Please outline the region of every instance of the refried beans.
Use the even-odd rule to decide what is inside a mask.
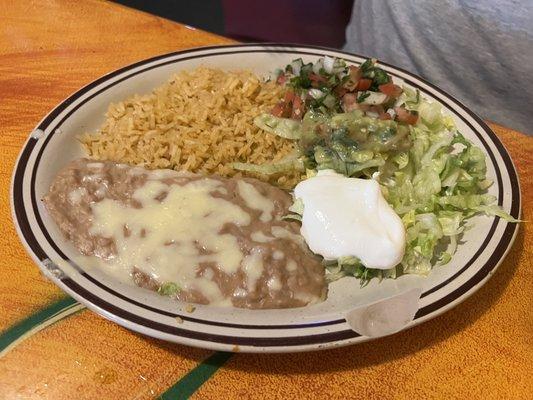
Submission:
[[[137,285],[150,290],[159,290],[170,283],[176,290],[170,294],[180,301],[247,308],[286,308],[303,306],[321,301],[325,298],[327,288],[321,259],[309,250],[299,233],[299,223],[282,219],[293,201],[287,192],[260,181],[248,178],[226,178],[165,170],[151,170],[108,162],[98,162],[78,158],[58,173],[43,201],[49,213],[63,234],[83,255],[97,259],[102,269],[123,271]]]

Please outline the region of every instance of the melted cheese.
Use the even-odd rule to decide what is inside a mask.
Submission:
[[[104,165],[103,163],[99,162],[92,162],[87,164],[87,167],[91,169],[102,169]]]
[[[257,286],[257,282],[261,276],[264,268],[263,263],[263,258],[260,249],[254,248],[247,257],[246,256],[243,262],[243,269],[247,277],[247,287],[249,292],[255,291]]]
[[[154,199],[164,192],[168,192],[169,186],[158,180],[149,180],[141,189],[134,192],[132,198],[140,202],[143,206],[146,204],[150,204]]]
[[[120,202],[110,199],[105,199],[92,205],[93,216],[91,234],[115,239],[117,255],[104,263],[108,268],[130,272],[133,265],[161,282],[171,281],[186,289],[198,289],[212,302],[223,302],[222,294],[216,284],[208,278],[210,274],[203,277],[196,277],[199,263],[214,263],[219,269],[228,274],[236,273],[244,259],[235,236],[219,233],[224,225],[230,223],[240,226],[248,225],[251,220],[250,215],[239,206],[221,198],[214,197],[210,194],[218,190],[221,183],[216,180],[206,178],[192,181],[182,186],[176,184],[168,185],[158,180],[148,180],[145,185],[133,192],[133,198],[141,203],[141,208],[126,207]],[[244,263],[248,265],[247,274],[251,285],[258,279],[257,275],[262,268],[255,255],[249,255]],[[155,198],[164,192],[168,193],[161,202]],[[124,235],[126,225],[129,235]]]
[[[282,289],[282,285],[280,280],[277,276],[273,276],[269,278],[267,282],[267,287],[272,291],[278,291]]]
[[[261,231],[254,231],[250,236],[253,241],[260,243],[267,243],[272,241],[276,239],[274,237],[270,237],[265,234]]]
[[[238,188],[239,194],[243,199],[248,207],[258,210],[262,211],[260,218],[261,222],[267,222],[272,220],[272,214],[275,207],[274,202],[270,199],[264,196],[252,185],[244,181],[240,180],[238,183]]]
[[[278,226],[273,226],[271,229],[272,234],[277,238],[290,240],[298,244],[303,250],[307,250],[307,246],[303,237],[297,234],[295,234],[291,232],[285,228]]]
[[[298,265],[297,264],[294,260],[290,259],[289,259],[286,265],[286,269],[290,272],[293,272],[297,270],[298,269]]]

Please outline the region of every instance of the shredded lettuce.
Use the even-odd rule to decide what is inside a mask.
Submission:
[[[290,207],[288,208],[289,214],[286,215],[282,217],[282,219],[287,220],[287,219],[292,220],[302,221],[302,217],[304,208],[303,201],[300,199],[296,199]]]
[[[380,280],[388,278],[396,278],[398,275],[398,266],[388,270],[372,269],[368,268],[363,265],[357,257],[343,257],[336,260],[323,261],[323,263],[327,271],[326,278],[328,282],[332,282],[346,276],[352,276],[360,280],[361,287],[366,286],[374,277]]]
[[[300,129],[301,122],[296,120],[287,118],[281,118],[273,116],[274,115],[263,113],[265,114],[261,114],[254,119],[254,124],[260,128],[266,131],[287,139],[295,140],[300,138],[301,134]]]
[[[303,215],[304,205],[302,200],[297,198],[289,208],[288,210],[293,213],[300,214],[298,215]]]
[[[402,218],[407,234],[406,252],[401,264],[401,273],[428,274],[434,264],[442,265],[450,261],[456,250],[458,239],[465,229],[468,219],[479,213],[498,216],[509,222],[518,222],[495,204],[495,197],[485,192],[492,182],[486,178],[485,154],[457,131],[448,118],[442,112],[440,104],[427,102],[420,98],[418,93],[406,91],[409,104],[412,109],[418,110],[420,117],[419,123],[409,129],[412,146],[406,154],[396,155],[397,169],[390,178],[381,181],[384,195],[389,203]]]
[[[427,275],[434,265],[441,265],[450,262],[470,218],[481,213],[499,217],[509,222],[518,222],[495,204],[495,197],[485,192],[492,183],[486,176],[486,157],[482,150],[475,146],[456,129],[451,118],[443,114],[441,104],[427,102],[418,92],[405,88],[401,99],[410,109],[418,112],[420,117],[416,125],[407,127],[394,121],[380,121],[365,115],[358,111],[327,116],[314,114],[304,116],[301,130],[300,151],[307,156],[306,166],[312,166],[311,170],[332,169],[347,176],[371,176],[376,172],[385,198],[402,220],[406,230],[406,245],[404,258],[398,266],[386,271],[366,268],[356,257],[327,261],[326,266],[328,280],[334,280],[344,276],[356,276],[364,286],[371,279],[394,278],[405,273]],[[302,216],[302,205],[295,203],[290,215]]]
[[[364,285],[371,279],[393,278],[406,273],[427,275],[435,265],[445,264],[451,260],[471,217],[480,214],[499,217],[509,222],[518,222],[497,205],[495,197],[486,192],[493,182],[486,177],[486,154],[457,131],[452,116],[444,114],[441,103],[426,100],[419,91],[406,86],[395,96],[386,95],[380,86],[391,82],[392,78],[370,58],[359,67],[347,66],[344,61],[325,57],[314,64],[296,60],[286,67],[284,73],[290,80],[286,86],[298,95],[305,95],[305,110],[302,120],[275,117],[269,114],[262,114],[255,118],[254,124],[268,132],[296,142],[299,156],[265,165],[233,163],[235,169],[269,175],[296,170],[306,173],[309,178],[319,170],[330,169],[350,177],[376,178],[380,184],[384,197],[403,221],[406,232],[405,255],[399,265],[387,271],[366,268],[355,256],[326,262],[327,278],[332,281],[343,276],[356,276]],[[303,205],[297,202],[291,208],[287,219],[302,220]],[[372,82],[368,88],[358,91],[356,85],[361,77]],[[358,107],[348,107],[355,99]],[[401,116],[406,109],[410,118]]]
[[[508,222],[512,222],[516,223],[522,221],[514,218],[507,213],[500,207],[497,205],[493,204],[491,205],[482,205],[472,208],[473,211],[483,213],[489,216],[496,216]]]
[[[231,167],[236,170],[265,175],[273,175],[286,172],[299,171],[304,172],[305,170],[304,162],[301,158],[297,158],[297,152],[276,162],[258,165],[258,164],[236,162],[231,164]]]

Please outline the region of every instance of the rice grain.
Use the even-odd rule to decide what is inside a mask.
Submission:
[[[135,95],[118,103],[112,103],[107,110],[106,119],[98,131],[81,135],[80,140],[89,157],[100,160],[108,160],[146,167],[150,169],[167,168],[224,176],[240,176],[240,172],[233,169],[230,163],[239,162],[262,164],[282,159],[295,151],[294,143],[266,132],[253,125],[253,120],[256,116],[271,109],[282,97],[282,88],[272,82],[263,82],[250,71],[229,72],[218,69],[200,67],[194,70],[178,72],[165,84],[144,95]],[[269,177],[253,175],[259,178],[286,188],[293,187],[301,178],[300,173],[295,172],[281,176]]]

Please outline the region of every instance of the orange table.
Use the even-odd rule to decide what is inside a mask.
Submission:
[[[533,364],[533,288],[531,224],[524,224],[510,253],[495,275],[479,292],[452,311],[420,326],[394,336],[355,346],[316,353],[273,355],[228,355],[166,343],[130,332],[84,309],[43,278],[19,242],[10,216],[9,187],[13,165],[26,137],[43,115],[69,94],[100,75],[132,62],[158,54],[197,46],[230,43],[230,40],[113,4],[96,1],[0,1],[0,246],[0,399],[62,399],[119,398],[127,399],[182,398],[192,393],[194,398],[461,398],[531,398],[533,387],[531,368]],[[524,200],[524,219],[532,221],[533,139],[500,126],[492,126],[511,153],[519,172]]]

